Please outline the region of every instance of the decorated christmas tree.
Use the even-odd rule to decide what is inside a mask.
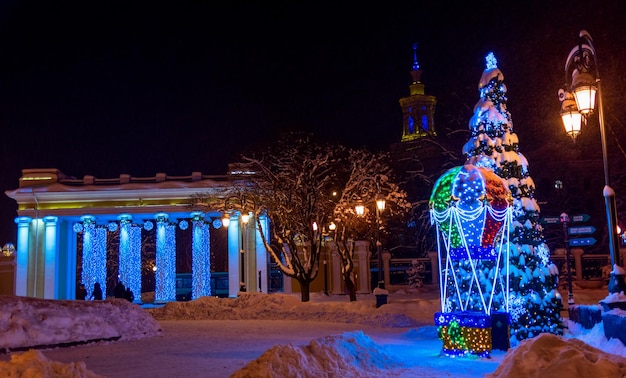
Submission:
[[[562,322],[560,314],[562,307],[561,297],[557,290],[558,280],[558,268],[551,262],[549,249],[545,241],[539,221],[540,209],[534,196],[535,186],[528,169],[528,161],[519,150],[518,136],[513,132],[513,125],[511,116],[507,109],[507,89],[504,83],[504,76],[498,68],[495,56],[491,52],[486,58],[487,63],[479,84],[480,99],[475,106],[473,115],[469,123],[471,134],[470,138],[463,148],[463,152],[467,159],[466,164],[491,169],[506,182],[513,198],[513,220],[511,228],[509,258],[510,267],[509,310],[511,318],[511,343],[514,347],[522,340],[544,333],[562,334]]]

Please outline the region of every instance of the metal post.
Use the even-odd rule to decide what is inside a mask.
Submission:
[[[573,292],[572,287],[571,266],[570,257],[571,253],[570,251],[568,231],[569,217],[565,212],[560,215],[560,219],[563,225],[564,241],[566,252],[566,266],[567,272],[568,294],[568,305],[574,304]]]
[[[245,268],[246,268],[245,259],[245,253],[247,241],[247,222],[242,222],[241,233],[242,231],[242,247],[240,251],[241,265],[241,278],[240,291],[247,291]]]
[[[600,130],[602,149],[605,184],[603,191],[603,195],[605,199],[605,203],[607,218],[607,222],[609,241],[609,248],[612,267],[618,264],[619,244],[619,240],[617,236],[617,213],[615,203],[615,192],[610,186],[609,176],[608,157],[606,141],[606,135],[604,121],[604,115],[602,103],[602,96],[599,76],[597,76],[596,81],[597,85],[598,107],[598,111]]]
[[[324,240],[323,244],[324,252],[324,262],[323,260],[324,270],[323,272],[324,276],[324,293],[327,297],[328,295],[328,282],[327,278],[328,272],[328,246],[326,242]]]
[[[603,106],[601,84],[597,61],[596,51],[591,37],[587,31],[581,30],[579,34],[579,43],[571,51],[566,61],[565,70],[566,85],[570,88],[570,92],[574,93],[573,85],[574,81],[573,76],[579,77],[581,82],[585,81],[585,85],[594,85],[591,81],[587,80],[589,76],[594,76],[596,91],[601,142],[605,185],[603,189],[603,195],[605,199],[605,204],[607,220],[607,230],[609,238],[609,250],[612,267],[618,265],[619,251],[619,240],[617,234],[617,212],[615,204],[615,192],[610,186],[610,180]],[[611,276],[616,285],[609,284],[609,292],[613,293],[626,288],[622,274],[614,274],[612,271]],[[584,114],[585,118],[589,117],[590,113]],[[587,77],[583,80],[583,76]]]
[[[327,273],[328,267],[327,260],[324,260],[324,293],[327,297],[328,295],[328,288]]]
[[[381,224],[380,215],[380,211],[377,205],[376,210],[376,219],[377,223],[376,232],[377,257],[378,263],[378,281],[379,287],[384,288],[383,262],[382,257],[382,244],[380,240],[380,230]],[[382,287],[381,285],[382,282]]]

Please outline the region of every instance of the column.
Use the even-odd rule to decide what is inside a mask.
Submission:
[[[389,251],[384,251],[382,256],[383,260],[384,279],[385,283],[385,288],[390,291],[390,265],[391,255]]]
[[[228,266],[229,288],[229,297],[236,298],[240,288],[240,261],[241,239],[239,219],[239,215],[232,215],[230,221],[228,228]]]
[[[210,247],[209,228],[204,219],[204,214],[197,212],[191,213],[193,229],[192,227],[192,299],[196,299],[203,296],[211,296],[210,279],[210,260],[209,251]]]
[[[262,231],[265,240],[269,240],[269,221],[266,216],[262,216],[258,219],[262,227],[256,231],[255,240],[256,262],[257,282],[257,291],[259,292],[268,293],[268,252],[261,236]]]
[[[14,219],[17,226],[17,235],[16,258],[15,290],[16,296],[27,296],[28,292],[27,288],[28,286],[28,267],[29,253],[30,225],[33,218],[27,217],[18,217]]]
[[[143,226],[139,225],[131,225],[130,230],[130,249],[128,257],[127,268],[128,275],[127,278],[128,283],[124,282],[127,288],[130,287],[136,301],[141,303],[142,281],[142,275],[141,271],[142,265],[141,256],[142,234],[142,228],[151,229],[153,225],[151,221],[146,221]]]
[[[355,252],[353,257],[354,261],[353,272],[358,275],[356,276],[358,282],[354,282],[357,286],[357,293],[371,293],[373,289],[370,287],[371,277],[369,258],[368,258],[370,254],[367,247],[369,243],[366,241],[355,241]]]
[[[98,282],[102,290],[104,299],[106,295],[106,229],[96,226],[96,218],[90,215],[81,216],[82,225],[75,230],[83,233],[83,263],[82,280],[87,290],[87,298],[91,297],[95,283]]]
[[[332,286],[332,294],[342,294],[343,281],[343,277],[341,273],[341,265],[340,258],[338,253],[333,253],[331,257],[332,262],[331,267],[332,267],[331,274],[332,280],[331,278]]]
[[[156,235],[156,259],[155,264],[156,268],[155,277],[155,302],[161,302],[176,301],[176,252],[175,225],[168,223],[168,214],[160,213],[155,216],[157,226]]]
[[[48,216],[43,218],[44,226],[45,224],[44,249],[44,258],[43,299],[56,299],[56,296],[58,284],[58,247],[58,218],[53,216]]]
[[[118,216],[119,223],[119,242],[118,265],[118,280],[122,282],[125,286],[130,287],[131,283],[131,276],[132,272],[131,265],[132,264],[131,243],[132,216],[128,214],[122,214]]]
[[[572,254],[574,257],[574,266],[576,273],[576,280],[580,282],[583,278],[582,256],[584,252],[582,248],[572,248],[571,250]]]

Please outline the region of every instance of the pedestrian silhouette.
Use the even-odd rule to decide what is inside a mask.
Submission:
[[[120,281],[119,280],[114,289],[114,294],[115,298],[124,298],[126,289],[122,282]]]
[[[94,285],[93,291],[90,299],[98,300],[102,300],[103,298],[103,294],[100,283],[99,282],[95,282]]]
[[[124,296],[129,302],[133,302],[134,298],[134,295],[130,287],[127,287],[125,291],[125,295]]]
[[[83,283],[80,283],[80,284],[76,292],[76,299],[81,300],[85,300],[87,296],[87,291]]]

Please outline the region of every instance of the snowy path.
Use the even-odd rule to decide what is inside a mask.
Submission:
[[[95,344],[76,347],[42,351],[48,359],[63,362],[84,361],[92,372],[108,377],[171,377],[175,376],[194,377],[228,377],[275,345],[308,345],[311,340],[331,335],[337,335],[347,332],[361,330],[377,344],[389,347],[400,359],[423,367],[390,371],[388,376],[413,377],[428,377],[441,376],[443,363],[452,371],[460,371],[454,365],[463,364],[463,360],[436,357],[441,347],[440,341],[426,336],[422,341],[408,328],[383,328],[337,323],[286,321],[268,321],[256,320],[250,321],[232,320],[184,321],[160,321],[163,331],[162,336],[131,341]],[[469,364],[466,377],[479,377],[488,372],[493,372],[504,353],[495,352],[494,357],[478,367],[481,371],[476,371],[475,361]],[[5,354],[0,360],[8,359]]]

